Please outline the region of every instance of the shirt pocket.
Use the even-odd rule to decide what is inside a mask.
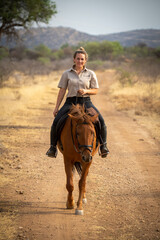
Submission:
[[[82,83],[83,81],[84,88],[88,88],[86,89],[90,88],[90,85],[91,77],[88,73],[88,75],[84,75],[81,79]]]

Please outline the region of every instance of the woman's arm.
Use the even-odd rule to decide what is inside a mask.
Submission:
[[[53,112],[53,115],[56,116],[60,105],[65,95],[66,91],[66,89],[62,88],[60,88],[57,98],[56,106]]]
[[[80,95],[89,94],[89,95],[93,95],[97,94],[98,90],[97,88],[93,89],[95,88],[91,89],[79,89],[78,92]]]

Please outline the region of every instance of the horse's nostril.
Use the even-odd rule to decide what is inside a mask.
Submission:
[[[91,161],[92,160],[92,156],[87,157],[83,156],[82,155],[82,160],[87,163]]]

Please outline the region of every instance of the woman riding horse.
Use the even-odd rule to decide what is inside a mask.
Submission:
[[[80,47],[79,49],[75,51],[73,58],[74,58],[74,63],[73,67],[63,73],[58,86],[60,89],[57,98],[56,106],[53,112],[55,118],[52,125],[51,129],[50,138],[50,143],[51,145],[49,149],[46,154],[50,157],[56,158],[57,154],[57,146],[58,136],[56,127],[58,122],[63,116],[67,116],[73,104],[75,105],[77,104],[84,105],[85,110],[92,108],[99,114],[98,116],[101,127],[100,128],[99,138],[101,155],[104,159],[109,152],[107,145],[107,129],[104,120],[102,116],[97,109],[91,102],[90,95],[96,95],[99,87],[97,78],[95,73],[91,70],[86,68],[85,65],[88,59],[88,55],[84,48]],[[60,105],[65,95],[67,88],[68,92],[67,97],[65,102],[61,109],[59,110]]]

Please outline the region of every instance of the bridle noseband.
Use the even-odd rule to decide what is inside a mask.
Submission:
[[[92,145],[83,145],[79,144],[78,140],[77,127],[78,125],[82,125],[86,124],[89,125],[89,124],[85,122],[81,123],[77,123],[76,128],[76,138],[78,145],[79,151],[75,145],[75,143],[72,130],[73,127],[72,120],[71,118],[71,134],[74,148],[76,152],[81,154],[82,155],[85,149],[86,151],[86,149],[89,150],[91,153],[93,151],[93,147],[94,137],[94,132],[93,134],[93,138]],[[79,149],[84,148],[84,150],[82,151]]]

